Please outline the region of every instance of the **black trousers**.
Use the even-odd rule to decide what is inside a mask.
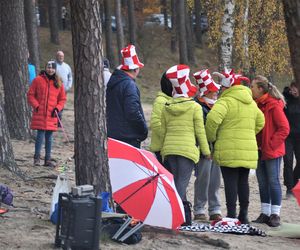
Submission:
[[[291,190],[297,183],[300,178],[300,134],[292,135],[290,134],[287,138],[285,142],[286,154],[284,157],[284,184],[287,188],[287,190]],[[294,169],[294,167],[294,154],[296,159],[296,164]]]
[[[249,169],[241,167],[235,168],[221,166],[221,170],[224,182],[227,211],[227,216],[231,218],[236,218],[236,208],[237,196],[239,199],[240,206],[240,210],[248,210],[249,200],[249,185],[248,181],[249,173]]]

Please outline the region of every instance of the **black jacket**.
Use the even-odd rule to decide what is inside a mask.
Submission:
[[[294,134],[300,135],[300,99],[298,98],[296,98],[289,93],[289,88],[285,86],[283,94],[286,100],[287,104],[284,110],[284,111],[289,122],[290,128],[290,135],[296,135]]]
[[[141,104],[140,97],[140,93],[138,88],[134,80],[128,75],[124,71],[116,69],[111,76],[109,81],[107,85],[106,96],[106,104],[107,126],[107,132],[109,137],[119,140],[128,140],[135,139],[139,141],[143,141],[147,138],[148,130],[145,119]]]

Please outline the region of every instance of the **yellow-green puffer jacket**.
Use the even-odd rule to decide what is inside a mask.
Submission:
[[[151,137],[150,151],[154,152],[158,152],[162,143],[161,140],[161,116],[162,110],[165,104],[173,98],[160,91],[159,91],[153,105],[150,122],[151,132],[152,132]]]
[[[257,168],[258,152],[256,135],[264,126],[264,116],[253,100],[251,90],[245,86],[237,85],[239,86],[234,86],[224,91],[207,116],[206,125],[206,130],[208,141],[215,142],[213,158],[220,166],[233,167],[241,167],[253,169]]]
[[[162,112],[161,136],[163,144],[162,145],[161,154],[164,158],[169,155],[180,155],[192,160],[196,163],[199,161],[200,151],[205,155],[209,155],[210,153],[203,122],[203,115],[201,106],[191,98],[180,97],[169,101],[165,106]],[[198,141],[199,147],[196,146]]]

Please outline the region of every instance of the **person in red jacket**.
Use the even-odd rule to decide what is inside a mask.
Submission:
[[[39,167],[40,163],[40,154],[44,138],[45,138],[45,161],[44,166],[54,167],[54,165],[51,161],[52,133],[58,129],[58,120],[57,116],[58,112],[62,110],[66,101],[66,96],[65,92],[64,87],[60,78],[56,74],[56,64],[54,60],[50,60],[46,66],[46,70],[41,72],[33,81],[27,94],[27,98],[29,103],[33,109],[33,113],[31,123],[31,129],[37,130],[37,135],[35,144],[34,165]]]
[[[264,114],[265,118],[265,126],[261,132],[257,135],[257,139],[259,150],[259,157],[258,166],[256,173],[259,186],[261,205],[261,213],[257,219],[252,222],[265,223],[272,227],[276,227],[280,225],[280,213],[282,196],[282,192],[279,178],[280,176],[280,166],[282,158],[285,154],[285,142],[290,130],[288,121],[284,113],[285,102],[284,98],[275,85],[268,81],[268,79],[262,76],[256,76],[251,83],[251,88],[253,96],[258,106]]]

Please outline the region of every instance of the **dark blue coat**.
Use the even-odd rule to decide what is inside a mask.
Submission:
[[[144,115],[141,104],[140,97],[140,93],[138,88],[134,80],[127,74],[124,71],[116,69],[111,76],[109,81],[107,85],[106,96],[106,105],[107,125],[107,129],[108,137],[123,141],[132,140],[144,141],[147,138],[148,130]]]

